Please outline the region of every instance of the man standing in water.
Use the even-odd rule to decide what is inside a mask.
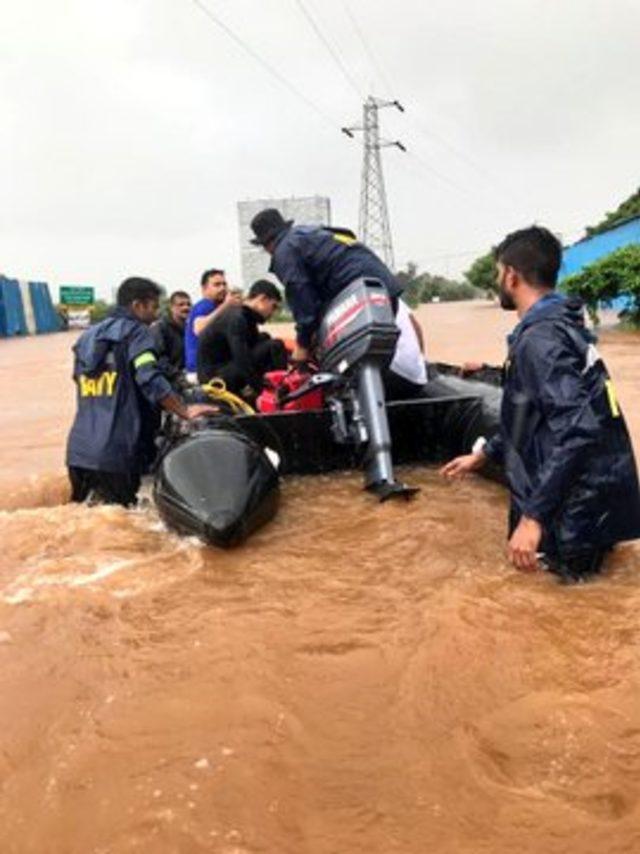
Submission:
[[[581,300],[566,298],[555,291],[562,251],[559,241],[545,228],[532,227],[509,234],[495,250],[500,301],[505,310],[516,310],[520,321],[509,337],[500,430],[484,447],[450,462],[440,470],[446,478],[457,478],[480,468],[489,459],[504,465],[511,498],[508,553],[511,561],[520,570],[535,570],[541,555],[543,564],[569,583],[599,572],[606,553],[618,542],[640,537],[640,495],[636,468],[628,432],[608,372],[594,344],[595,338],[585,327]]]
[[[157,284],[145,278],[129,278],[120,285],[117,296],[117,307],[111,315],[82,334],[74,346],[75,359],[73,376],[77,386],[77,412],[68,438],[67,463],[72,490],[72,501],[81,502],[92,496],[103,502],[128,506],[135,503],[141,477],[155,457],[153,438],[158,423],[160,407],[187,420],[214,411],[213,407],[202,405],[186,406],[176,394],[159,367],[153,338],[147,326],[157,317],[161,290]]]

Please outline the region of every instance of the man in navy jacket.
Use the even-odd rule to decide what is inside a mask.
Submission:
[[[585,328],[582,303],[576,299],[567,299],[554,291],[561,260],[562,246],[548,230],[534,227],[511,233],[495,250],[501,307],[517,310],[520,321],[509,337],[500,430],[483,448],[449,462],[441,472],[452,479],[479,468],[489,459],[503,464],[511,495],[509,557],[517,569],[535,570],[541,552],[546,566],[569,582],[597,573],[607,552],[618,542],[640,537],[640,493],[632,447],[611,379],[595,346],[595,337]]]
[[[77,412],[68,438],[67,463],[72,489],[72,500],[80,502],[92,496],[102,501],[127,506],[135,502],[141,474],[147,471],[155,455],[153,439],[161,408],[187,419],[212,411],[211,407],[199,405],[187,407],[176,394],[159,366],[153,337],[147,326],[157,317],[161,289],[149,279],[129,278],[120,285],[117,296],[117,307],[109,317],[84,332],[74,346],[74,379],[77,385]]]
[[[304,361],[308,359],[314,335],[319,327],[324,309],[335,296],[355,280],[363,276],[378,279],[384,284],[394,305],[402,290],[392,273],[381,260],[349,231],[316,226],[294,225],[292,220],[285,220],[277,209],[270,208],[259,212],[252,220],[251,227],[255,235],[251,242],[255,245],[261,245],[272,257],[270,269],[285,286],[285,294],[296,324],[296,349],[293,354],[294,361]]]

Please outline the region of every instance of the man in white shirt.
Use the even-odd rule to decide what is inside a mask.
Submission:
[[[411,399],[422,396],[424,386],[427,381],[427,375],[424,350],[424,340],[421,328],[417,320],[403,300],[398,298],[398,308],[395,319],[400,332],[397,342],[394,357],[389,368],[385,373],[384,378],[385,391],[387,400],[396,400]]]

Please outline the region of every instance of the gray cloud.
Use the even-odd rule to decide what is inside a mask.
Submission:
[[[270,76],[189,0],[39,3],[3,10],[0,83],[1,266],[4,272],[60,281],[92,281],[106,293],[128,272],[147,273],[172,286],[194,283],[202,267],[216,262],[239,274],[235,203],[242,198],[322,193],[331,196],[336,221],[357,225],[361,151],[358,144],[340,135],[339,126],[359,119],[360,99],[292,0],[206,0],[208,7],[318,108],[320,115]],[[493,3],[402,0],[391,7],[381,0],[348,0],[348,6],[376,61],[366,54],[342,0],[304,2],[361,90],[404,99],[407,113],[382,112],[385,134],[405,141],[410,154],[383,153],[397,260],[415,259],[434,271],[456,273],[508,229],[538,219],[571,238],[636,187],[640,131],[636,103],[636,61],[640,7],[631,1],[503,0]]]

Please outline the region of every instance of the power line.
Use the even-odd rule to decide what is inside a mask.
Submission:
[[[295,86],[274,67],[264,59],[246,42],[229,27],[200,0],[192,0],[195,6],[199,8],[207,18],[217,26],[243,50],[257,62],[273,77],[291,93],[325,120],[335,129],[338,124],[333,118]]]
[[[426,128],[416,120],[409,116],[409,121],[416,130],[425,137],[433,140],[444,148],[491,184],[495,190],[498,185],[498,180],[492,176],[487,169],[465,153],[453,145],[443,137],[434,131]]]
[[[335,62],[341,72],[349,84],[360,99],[362,96],[362,92],[358,84],[341,59],[339,54],[325,36],[307,8],[305,6],[302,0],[296,0],[298,7]]]
[[[482,250],[471,250],[459,252],[451,252],[436,254],[418,258],[416,263],[425,264],[444,260],[446,261],[470,257],[479,257],[487,253],[488,250],[486,248]]]
[[[460,185],[436,169],[432,166],[420,156],[411,150],[409,153],[415,164],[428,173],[450,188],[470,198],[475,198],[469,189]]]
[[[389,94],[396,90],[383,70],[373,51],[370,47],[347,2],[347,0],[343,0],[343,6],[355,32],[375,72],[378,74],[380,81],[387,90]]]
[[[479,204],[479,196],[467,188],[453,181],[433,167],[414,152],[410,150],[408,152],[410,160],[400,162],[413,176],[416,176],[425,182],[432,183],[432,178],[436,178],[438,181],[465,198],[472,201],[477,205]],[[506,213],[508,209],[496,198],[494,198],[492,204],[497,213],[498,208],[502,214]],[[485,195],[483,201],[488,201]]]
[[[497,179],[492,176],[488,170],[464,152],[459,149],[433,130],[428,130],[421,125],[409,113],[408,118],[413,127],[426,138],[434,140],[491,184],[494,189],[499,185]],[[347,0],[343,0],[343,5],[347,14],[373,69],[378,75],[383,83],[392,91],[394,87],[390,86],[389,79],[372,49],[368,43],[353,13],[349,7]]]

